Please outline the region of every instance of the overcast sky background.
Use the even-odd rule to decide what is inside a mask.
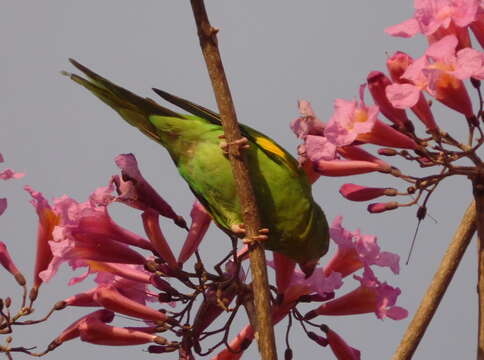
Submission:
[[[0,150],[7,162],[1,166],[28,173],[24,179],[1,183],[0,197],[8,196],[9,207],[0,220],[1,240],[6,242],[20,268],[30,277],[34,264],[37,217],[22,186],[27,183],[50,199],[67,194],[83,202],[95,188],[106,185],[111,175],[118,172],[113,160],[120,153],[134,152],[145,176],[178,211],[188,218],[193,196],[179,176],[166,152],[123,121],[113,111],[77,85],[59,74],[60,70],[74,71],[66,59],[72,57],[119,84],[139,94],[157,98],[149,89],[158,87],[215,109],[215,102],[199,46],[189,1],[100,1],[5,1],[0,12],[1,55],[0,60]],[[290,121],[298,116],[297,99],[308,99],[323,122],[329,119],[335,98],[353,99],[370,70],[384,70],[387,55],[401,49],[416,57],[421,56],[426,44],[423,37],[407,40],[391,38],[382,31],[385,27],[401,22],[412,15],[412,1],[361,0],[357,1],[211,1],[206,2],[212,25],[220,28],[219,44],[240,121],[269,134],[295,155],[298,141],[289,128]],[[397,304],[410,310],[410,317],[402,321],[378,320],[374,314],[321,319],[362,352],[362,359],[389,359],[396,348],[471,198],[471,183],[461,178],[445,181],[431,200],[428,213],[439,222],[428,219],[421,226],[415,250],[409,266],[402,265],[400,276],[394,277],[387,269],[379,270],[378,275],[403,291]],[[467,359],[475,356],[477,308],[475,243],[473,241],[414,359]],[[341,213],[347,228],[377,235],[382,250],[396,252],[405,260],[416,224],[415,207],[377,215],[367,214],[365,203],[352,203],[342,198],[337,190],[344,183],[406,187],[387,176],[377,174],[345,178],[322,178],[313,186],[315,198],[325,211],[329,221]],[[145,359],[157,356],[142,351],[146,346],[115,348],[101,347],[73,340],[48,355],[48,359],[93,359],[115,356],[119,359]],[[65,327],[91,309],[73,309],[55,314],[48,323],[14,330],[14,345],[45,347]],[[42,287],[34,318],[44,315],[53,303],[92,286],[90,282],[68,288],[66,283],[74,274],[64,266],[58,276]],[[292,337],[295,359],[333,359],[329,350],[317,346],[298,331]],[[228,249],[227,238],[213,225],[200,251],[207,261],[214,261]],[[142,234],[139,212],[119,206],[113,206],[112,214],[120,224]],[[462,134],[464,119],[436,104],[434,108],[440,125],[447,130]],[[0,271],[0,297],[13,296],[17,305],[20,291],[6,271]],[[169,221],[162,220],[162,228],[178,253],[185,235]],[[423,174],[418,168],[395,161],[396,166],[413,175]],[[254,343],[245,358],[258,358]],[[281,357],[285,346],[279,336],[279,350]],[[348,279],[349,289],[356,287],[358,282]],[[276,328],[283,335],[285,327]],[[162,358],[176,359],[174,354]]]

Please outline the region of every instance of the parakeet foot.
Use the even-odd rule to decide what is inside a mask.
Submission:
[[[245,245],[252,245],[256,242],[262,242],[267,240],[268,238],[269,229],[265,228],[259,229],[258,234],[258,235],[252,237],[248,237],[246,231],[246,225],[242,223],[243,224],[236,224],[231,226],[231,230],[234,234],[235,235],[240,238],[244,238],[242,240]]]
[[[218,137],[223,140],[220,143],[220,147],[222,150],[225,156],[228,156],[230,149],[232,147],[233,155],[237,157],[241,156],[241,151],[244,150],[248,149],[250,146],[247,138],[243,137],[235,141],[228,143],[225,141],[225,137],[226,136],[222,135]]]
[[[242,224],[236,224],[231,226],[231,232],[236,236],[240,238],[242,238],[246,236],[246,228],[245,224],[241,223]]]
[[[244,244],[249,245],[249,246],[259,242],[263,242],[267,240],[268,240],[268,236],[269,230],[268,228],[263,228],[258,230],[258,235],[250,237],[244,237],[242,241],[243,241]]]

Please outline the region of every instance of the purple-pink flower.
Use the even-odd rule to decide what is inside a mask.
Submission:
[[[325,137],[333,144],[337,146],[342,146],[351,144],[358,136],[358,135],[371,132],[377,120],[377,115],[379,111],[378,106],[367,106],[364,102],[364,92],[365,86],[360,86],[360,101],[349,101],[342,99],[335,99],[334,112],[327,125],[324,132]]]
[[[446,35],[453,34],[458,36],[461,48],[470,47],[470,41],[467,27],[478,19],[479,0],[414,0],[415,11],[414,17],[405,21],[400,24],[389,27],[384,30],[391,35],[402,37],[411,37],[419,33],[426,35],[430,43],[437,41]]]
[[[484,71],[483,54],[473,49],[461,49],[456,54],[457,38],[453,35],[448,35],[430,46],[422,57],[410,64],[402,75],[402,78],[407,79],[411,83],[389,85],[386,89],[387,97],[396,108],[405,108],[415,106],[419,100],[420,92],[424,90],[447,106],[469,117],[473,116],[472,104],[462,81],[471,77],[482,78]]]

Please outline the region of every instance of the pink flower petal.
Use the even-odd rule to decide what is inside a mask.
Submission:
[[[385,30],[385,32],[392,36],[399,37],[407,38],[415,36],[416,34],[420,32],[420,28],[418,23],[416,19],[411,18],[399,24],[388,27]]]
[[[298,138],[303,138],[309,134],[316,135],[323,135],[324,131],[324,125],[316,116],[309,102],[305,100],[299,100],[298,103],[299,111],[302,116],[292,121],[290,125],[291,128]]]
[[[420,89],[414,85],[410,84],[393,84],[386,87],[385,91],[387,97],[394,107],[401,109],[408,108],[414,106],[418,102],[420,95]]]
[[[481,52],[470,48],[466,48],[461,50],[457,53],[456,68],[452,73],[455,77],[461,80],[465,80],[471,77],[481,80],[484,80],[484,54]]]
[[[305,154],[308,159],[312,161],[325,160],[331,160],[335,159],[336,150],[336,146],[332,143],[324,136],[320,136],[308,135],[305,139]]]
[[[458,42],[457,36],[453,35],[448,35],[436,42],[429,46],[425,52],[426,55],[431,57],[435,59],[445,59],[447,60],[455,57],[455,53]]]

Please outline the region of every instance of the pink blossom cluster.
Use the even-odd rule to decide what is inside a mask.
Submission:
[[[427,95],[453,110],[463,115],[471,127],[478,127],[479,123],[464,81],[470,80],[474,87],[478,87],[478,82],[484,78],[484,52],[471,47],[470,30],[482,46],[484,39],[484,4],[478,0],[415,0],[415,16],[401,24],[387,28],[386,32],[394,36],[409,37],[421,32],[428,38],[429,46],[422,57],[414,60],[409,54],[398,51],[387,59],[388,75],[380,71],[373,71],[368,74],[366,83],[359,87],[359,100],[335,99],[334,112],[327,124],[318,119],[309,102],[303,100],[299,101],[300,116],[291,123],[292,130],[303,142],[298,148],[300,163],[306,171],[310,180],[314,181],[320,176],[349,176],[374,172],[386,173],[398,177],[402,177],[399,170],[380,157],[400,154],[407,159],[415,160],[423,167],[443,163],[438,159],[430,159],[427,151],[428,141],[416,135],[414,124],[409,117],[407,110],[411,111],[422,124],[432,139],[439,143],[442,136],[440,126],[435,119]],[[340,190],[343,196],[352,201],[368,201],[384,196],[411,195],[410,191],[404,194],[393,188],[378,188],[345,183]],[[370,204],[367,209],[373,213],[392,210],[402,205],[395,201]],[[368,144],[380,146],[377,157],[363,148]],[[364,100],[364,93],[367,88],[373,100],[374,105],[367,105]],[[390,122],[382,121],[381,114]],[[416,156],[410,156],[408,152],[414,152]]]
[[[118,155],[115,161],[122,173],[112,177],[107,186],[98,188],[85,202],[79,202],[65,195],[50,202],[40,193],[26,185],[25,190],[30,194],[39,219],[37,239],[37,252],[30,300],[34,301],[42,284],[52,279],[65,262],[74,270],[84,268],[86,272],[71,279],[68,285],[74,285],[94,273],[96,286],[89,290],[75,294],[57,303],[54,309],[59,310],[71,307],[94,307],[98,309],[82,317],[67,327],[50,344],[47,350],[51,351],[67,341],[78,338],[86,342],[102,345],[136,345],[152,343],[147,350],[153,353],[164,353],[178,350],[180,342],[157,335],[169,328],[176,337],[183,336],[183,327],[174,311],[191,297],[174,286],[175,280],[190,285],[190,275],[183,270],[183,264],[194,256],[211,222],[211,217],[198,201],[192,207],[190,227],[142,176],[135,157],[131,154]],[[377,279],[374,266],[390,269],[396,275],[399,271],[399,256],[380,250],[375,236],[362,234],[359,230],[351,232],[342,226],[342,217],[336,217],[331,226],[331,237],[338,249],[324,266],[318,267],[309,278],[295,268],[295,262],[280,254],[274,252],[274,261],[270,263],[275,272],[279,296],[272,308],[273,322],[277,323],[294,311],[299,303],[315,303],[315,308],[299,318],[302,322],[321,316],[373,313],[380,319],[389,318],[397,320],[407,317],[407,311],[395,304],[401,290]],[[192,326],[192,341],[203,335],[209,326],[226,311],[240,294],[234,276],[243,284],[248,284],[243,264],[247,252],[243,248],[237,256],[238,265],[232,258],[225,262],[222,278],[230,284],[221,288],[214,282],[207,285],[203,301],[194,318]],[[325,325],[322,336],[308,331],[309,338],[322,346],[329,346],[339,359],[360,359],[360,352],[347,344],[335,331]],[[114,203],[121,203],[141,211],[145,237],[130,231],[113,220],[108,209]],[[159,215],[172,219],[178,226],[189,229],[181,251],[176,258],[160,226]],[[223,350],[212,359],[238,359],[255,336],[252,326],[248,325],[230,343],[230,349]],[[144,321],[146,326],[129,327],[109,325],[119,314]],[[0,246],[0,263],[13,274],[20,274],[11,260],[5,247]],[[354,290],[340,295],[338,291],[346,280],[356,280]]]

